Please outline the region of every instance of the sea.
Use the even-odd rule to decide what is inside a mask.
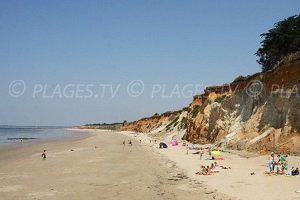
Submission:
[[[78,137],[82,133],[66,129],[69,127],[37,126],[0,126],[0,149],[14,147],[22,146],[39,142],[41,142],[53,140],[57,140],[70,137]]]

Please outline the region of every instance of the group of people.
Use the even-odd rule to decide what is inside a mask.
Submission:
[[[130,152],[132,151],[132,148],[131,148],[133,145],[132,141],[130,140],[128,140],[128,144],[130,148]],[[123,142],[123,151],[124,151],[126,143],[125,139]]]
[[[197,175],[211,175],[212,174],[212,170],[210,166],[206,166],[206,168],[203,164],[200,169],[201,170],[195,173]]]
[[[293,166],[292,169],[289,171],[288,171],[287,175],[295,176],[299,175],[299,170],[297,166],[296,170]]]
[[[131,147],[132,145],[132,141],[130,140],[128,140],[128,143]],[[124,139],[123,144],[124,147],[126,143]]]
[[[283,174],[290,175],[294,176],[299,175],[299,170],[297,167],[296,170],[293,166],[292,168],[289,172],[288,170],[288,166],[287,155],[283,155],[279,154],[276,156],[273,151],[270,155],[268,163],[269,171],[269,173]]]
[[[199,175],[212,175],[214,173],[218,173],[220,169],[231,169],[230,167],[220,166],[217,162],[213,162],[210,166],[206,166],[206,167],[203,165],[201,166],[200,171],[199,171],[194,174]]]

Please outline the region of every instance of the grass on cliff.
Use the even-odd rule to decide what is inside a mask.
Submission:
[[[180,128],[184,128],[183,129],[187,128],[187,118],[185,117],[184,116],[181,120],[180,124]]]
[[[300,63],[300,51],[297,51],[299,52],[289,54],[282,59],[278,64],[273,67],[276,68],[283,66],[289,65],[296,64]]]
[[[201,105],[195,105],[192,110],[191,113],[191,114],[193,118],[197,116],[197,115],[200,111],[202,107]]]
[[[166,127],[167,131],[168,130],[170,129],[172,125],[175,126],[179,123],[178,122],[179,116],[176,117],[176,118],[169,123]]]
[[[195,95],[193,98],[193,100],[200,99],[202,98],[202,95],[200,93],[199,95]]]
[[[220,103],[225,99],[226,95],[221,95],[223,96],[219,96],[215,99],[215,103],[216,102]]]

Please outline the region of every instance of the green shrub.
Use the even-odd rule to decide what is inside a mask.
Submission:
[[[179,116],[176,117],[176,118],[169,123],[166,127],[167,130],[174,124],[177,122],[179,118]],[[174,126],[175,126],[176,125],[174,125]]]
[[[179,121],[176,121],[173,126],[174,128],[177,124],[178,126]]]
[[[192,112],[191,113],[193,118],[197,116],[197,115],[201,109],[202,106],[198,105],[195,105],[193,108]]]
[[[187,128],[187,118],[185,117],[184,116],[181,120],[180,124],[180,128]]]
[[[198,94],[199,95],[195,95],[193,98],[193,100],[200,99],[202,98],[202,95]]]
[[[205,107],[206,106],[212,102],[210,98],[207,98],[204,102]]]
[[[215,103],[216,102],[220,103],[225,99],[226,95],[221,95],[223,96],[219,96],[215,99]]]

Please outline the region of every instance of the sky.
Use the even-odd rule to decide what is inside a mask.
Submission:
[[[283,0],[223,1],[212,0],[208,1],[192,0],[185,1],[177,0],[130,0],[126,1],[108,0],[89,1],[67,0],[36,1],[0,0],[0,68],[1,72],[0,87],[0,125],[27,125],[68,126],[95,123],[131,121],[158,113],[180,109],[192,102],[193,95],[201,93],[206,86],[224,84],[232,81],[239,75],[249,75],[260,71],[260,67],[256,62],[255,52],[260,46],[261,39],[260,34],[269,30],[275,23],[288,17],[299,13],[300,1],[294,0]]]

